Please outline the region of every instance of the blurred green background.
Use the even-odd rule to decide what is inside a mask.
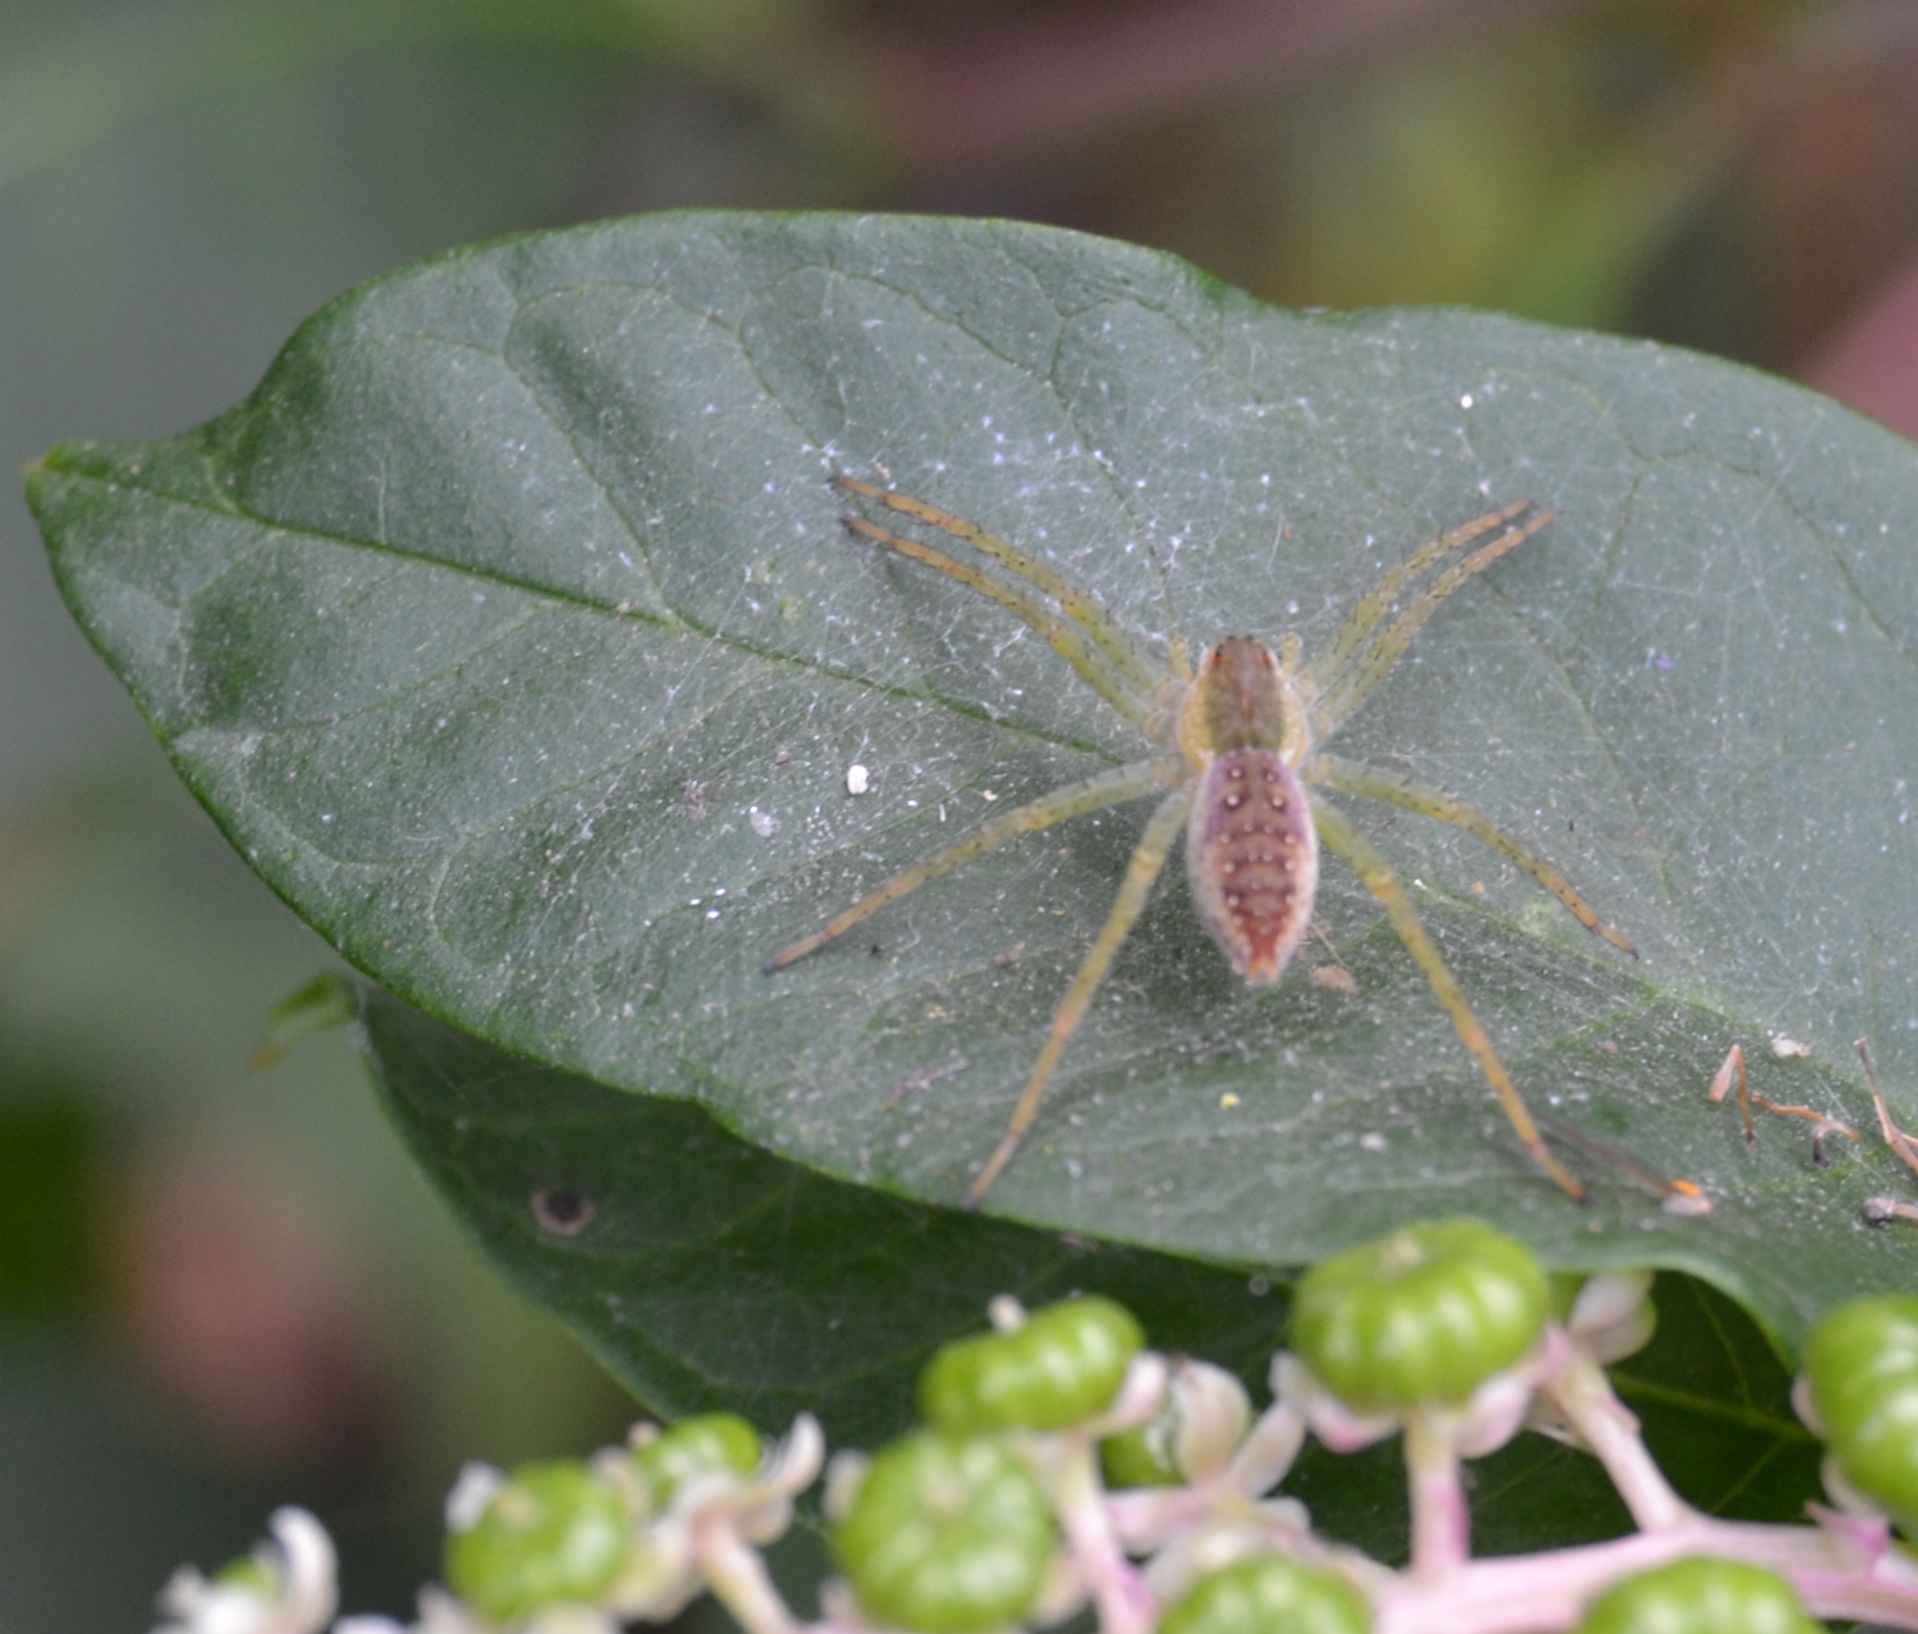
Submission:
[[[1918,15],[1912,0],[1384,0],[1358,7],[1313,0],[954,0],[933,9],[839,0],[334,0],[9,0],[0,35],[0,440],[15,468],[63,436],[157,437],[208,417],[248,390],[300,319],[349,284],[461,240],[682,205],[997,213],[1074,226],[1174,250],[1268,299],[1295,305],[1461,302],[1685,343],[1802,377],[1911,433],[1918,429]],[[0,1627],[8,1634],[147,1628],[152,1593],[181,1560],[214,1564],[248,1547],[276,1502],[314,1504],[343,1543],[347,1607],[401,1611],[432,1560],[440,1497],[462,1458],[579,1449],[619,1432],[626,1408],[561,1334],[494,1284],[387,1135],[340,1035],[311,1040],[270,1073],[246,1070],[268,1006],[328,964],[328,954],[228,853],[60,607],[17,488],[0,503]]]

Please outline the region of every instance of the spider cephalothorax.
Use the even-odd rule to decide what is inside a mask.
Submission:
[[[1195,671],[1182,641],[1155,661],[1119,628],[1095,598],[1004,540],[923,501],[840,474],[837,488],[960,539],[1024,583],[1009,582],[930,544],[849,515],[849,531],[964,583],[1024,621],[1146,737],[1149,757],[1070,785],[1003,815],[890,880],[767,963],[777,971],[842,935],[887,905],[1013,838],[1122,801],[1160,796],[1104,925],[1063,999],[1003,1137],[968,1189],[975,1205],[1005,1168],[1030,1128],[1054,1070],[1183,829],[1193,898],[1220,948],[1250,984],[1277,982],[1310,922],[1321,844],[1348,865],[1380,903],[1536,1163],[1573,1197],[1583,1188],[1547,1147],[1506,1068],[1385,858],[1326,800],[1324,789],[1381,800],[1463,829],[1501,853],[1559,900],[1587,929],[1635,958],[1631,942],[1600,920],[1562,874],[1455,796],[1335,758],[1321,748],[1396,665],[1422,627],[1451,594],[1546,525],[1551,515],[1520,501],[1439,534],[1386,574],[1345,619],[1322,663],[1307,665],[1296,636],[1285,637],[1277,653],[1253,636],[1231,635],[1207,649]],[[1428,572],[1436,575],[1394,616],[1397,598]]]

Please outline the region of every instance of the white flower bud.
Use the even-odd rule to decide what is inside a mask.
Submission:
[[[1191,1484],[1207,1480],[1224,1470],[1246,1434],[1251,1421],[1251,1403],[1243,1387],[1235,1376],[1217,1365],[1181,1357],[1173,1361],[1165,1405],[1141,1433],[1155,1457]]]
[[[1655,1328],[1655,1309],[1649,1296],[1653,1278],[1651,1270],[1595,1274],[1581,1286],[1564,1325],[1582,1351],[1603,1366],[1634,1353],[1650,1341]]]
[[[480,1522],[497,1494],[506,1484],[506,1475],[496,1467],[474,1460],[463,1466],[444,1503],[444,1521],[447,1531],[453,1533],[469,1531]]]
[[[153,1634],[317,1634],[332,1619],[336,1606],[336,1558],[331,1541],[317,1519],[304,1510],[288,1507],[276,1511],[269,1520],[273,1540],[256,1551],[250,1560],[210,1581],[192,1567],[177,1571],[160,1596],[161,1609],[175,1620],[158,1625]]]

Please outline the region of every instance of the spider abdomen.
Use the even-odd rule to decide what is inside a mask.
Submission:
[[[1277,982],[1307,928],[1315,895],[1318,861],[1316,833],[1302,785],[1276,750],[1243,747],[1218,755],[1202,773],[1187,826],[1187,867],[1191,889],[1205,923],[1235,969],[1252,985]]]

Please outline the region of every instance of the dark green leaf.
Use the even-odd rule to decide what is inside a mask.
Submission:
[[[1008,1291],[1035,1305],[1082,1290],[1115,1297],[1140,1317],[1151,1343],[1202,1355],[1236,1370],[1261,1404],[1269,1360],[1284,1340],[1288,1289],[1284,1281],[909,1203],[782,1162],[717,1129],[699,1109],[627,1094],[509,1057],[369,989],[364,1014],[368,1059],[391,1115],[438,1186],[500,1267],[526,1292],[560,1315],[653,1411],[672,1417],[724,1407],[743,1410],[776,1434],[801,1410],[820,1415],[834,1445],[875,1447],[914,1419],[917,1374],[939,1344],[982,1331],[985,1302]],[[1656,1288],[1661,1323],[1652,1347],[1619,1369],[1619,1385],[1681,1493],[1710,1512],[1766,1521],[1794,1518],[1816,1489],[1818,1448],[1791,1417],[1788,1376],[1748,1318],[1702,1283],[1668,1276]],[[1630,1523],[1593,1459],[1530,1434],[1473,1467],[1475,1534],[1481,1550],[1507,1552],[1628,1531]],[[1396,1441],[1344,1458],[1311,1446],[1285,1489],[1305,1500],[1323,1529],[1389,1558],[1405,1551],[1403,1455]]]
[[[1903,1279],[1910,1243],[1858,1224],[1858,1202],[1910,1178],[1872,1142],[1814,1170],[1803,1125],[1767,1119],[1755,1154],[1703,1089],[1735,1040],[1772,1096],[1869,1120],[1850,1040],[1868,1034],[1899,1105],[1918,1081],[1910,926],[1917,918],[1918,633],[1918,460],[1906,444],[1804,391],[1673,351],[1453,312],[1308,317],[1264,308],[1161,255],[1033,227],[916,220],[672,216],[528,238],[446,258],[353,293],[312,320],[247,403],[191,436],[135,448],[62,447],[31,478],[65,593],[205,802],[261,874],[362,968],[433,1013],[512,1051],[623,1090],[694,1101],[769,1151],[904,1197],[951,1201],[996,1137],[1071,969],[1103,916],[1145,814],[1121,809],[1012,846],[893,908],[852,941],[769,978],[761,960],[897,868],[1010,805],[1139,752],[1125,727],[1034,637],[968,590],[849,541],[823,478],[834,466],[878,473],[1042,552],[1149,639],[1295,628],[1314,651],[1359,594],[1433,529],[1528,495],[1560,520],[1450,603],[1339,743],[1340,751],[1450,788],[1553,857],[1645,953],[1635,966],[1590,939],[1499,859],[1454,831],[1368,805],[1353,812],[1400,865],[1516,1077],[1543,1111],[1709,1193],[1710,1218],[1668,1218],[1624,1164],[1572,1150],[1600,1193],[1580,1210],[1531,1171],[1403,949],[1349,880],[1328,883],[1320,922],[1359,983],[1354,997],[1295,976],[1276,990],[1246,991],[1207,944],[1175,876],[1123,952],[994,1206],[1033,1222],[1230,1263],[1295,1264],[1413,1215],[1475,1211],[1567,1263],[1690,1267],[1745,1302],[1787,1343],[1829,1302]],[[1773,1061],[1771,1031],[1811,1043],[1809,1061]]]

